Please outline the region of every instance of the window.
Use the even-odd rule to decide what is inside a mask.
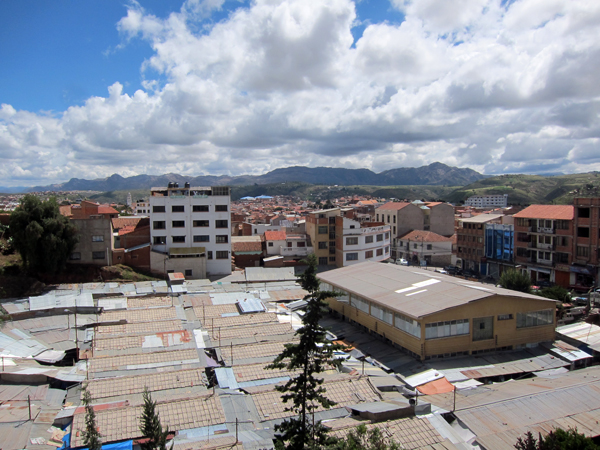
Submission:
[[[513,315],[511,314],[502,314],[497,316],[497,320],[501,321],[502,320],[511,320],[513,319]]]
[[[465,335],[469,334],[469,319],[460,319],[458,320],[454,320],[441,322],[429,323],[425,325],[425,340],[454,336]]]
[[[588,238],[590,237],[589,228],[587,227],[578,227],[577,230],[577,237]]]
[[[211,251],[207,251],[207,258],[208,260],[212,260],[213,258],[213,252]]]
[[[210,240],[210,239],[209,235],[194,235],[193,238],[193,242],[197,243],[200,242],[209,242]]]
[[[328,226],[319,226],[318,229],[318,234],[327,234],[328,232]]]
[[[215,211],[218,212],[227,212],[228,210],[228,206],[226,205],[215,205]]]
[[[185,221],[172,221],[172,227],[175,228],[181,228],[185,227]]]
[[[318,262],[319,265],[327,265],[328,263],[328,258],[326,257],[319,257]]]
[[[552,309],[547,310],[535,311],[524,313],[517,313],[517,328],[535,327],[536,326],[550,325],[554,323],[554,313]]]
[[[103,251],[98,251],[96,252],[92,252],[92,258],[97,260],[100,259],[105,259],[105,252]]]
[[[302,248],[306,247],[306,243],[304,242],[298,242],[297,245],[297,247]]]
[[[228,243],[228,235],[218,235],[214,238],[216,238],[216,243],[219,244]]]
[[[569,264],[569,255],[570,254],[566,253],[557,252],[555,255],[555,262],[561,264]]]
[[[184,205],[172,205],[172,212],[184,212]]]
[[[421,328],[419,323],[408,317],[397,313],[395,316],[395,327],[420,339],[421,335]],[[468,320],[467,322],[467,328],[468,326]]]
[[[390,221],[390,215],[387,215],[387,223],[391,222]]]
[[[432,244],[427,244],[427,250],[432,250]]]
[[[376,252],[376,256],[382,256],[383,254],[383,249],[377,249]]]
[[[358,243],[358,237],[347,237],[346,240],[346,245],[357,245]]]
[[[272,242],[268,242],[268,246],[271,247],[275,246],[274,245],[274,243]]]
[[[565,220],[557,220],[556,223],[556,228],[559,229],[568,230],[569,228],[569,221]]]
[[[394,214],[393,219],[393,223],[396,223],[396,217]]]
[[[390,248],[391,247],[387,246],[385,248],[385,253],[388,254],[389,254]]]
[[[365,242],[366,244],[371,243],[373,243],[373,236],[371,235],[367,236],[365,236]]]
[[[586,258],[589,257],[589,247],[583,246],[577,246],[576,253],[577,257],[582,257]]]
[[[373,251],[371,250],[365,252],[365,259],[368,259],[373,257]]]
[[[418,247],[417,243],[414,243],[413,246],[414,249],[417,249]]]
[[[394,313],[386,308],[379,306],[372,302],[371,306],[370,315],[390,325],[393,325],[394,319]]]
[[[488,317],[478,318],[473,318],[473,335],[472,337],[473,341],[476,341],[493,339],[493,315]]]
[[[209,206],[207,205],[193,205],[193,212],[209,212]]]
[[[376,238],[377,242],[382,242],[384,239],[384,235],[382,234],[378,234]]]
[[[228,220],[216,220],[215,223],[215,227],[218,228],[228,228]]]
[[[318,248],[321,249],[327,249],[327,242],[325,241],[321,242],[318,242]]]
[[[160,229],[165,229],[166,227],[166,222],[164,221],[154,221],[153,224],[153,229],[157,230]]]
[[[216,259],[228,259],[228,251],[216,251]]]
[[[187,277],[191,277],[193,272],[192,273],[192,269],[185,269],[185,276]]]
[[[577,207],[578,213],[578,217],[581,218],[590,218],[590,208],[586,207],[579,207],[578,209]]]
[[[165,206],[153,206],[152,211],[154,213],[162,213],[166,212]]]
[[[185,241],[185,235],[183,236],[172,236],[172,242],[175,243],[184,243]]]
[[[376,221],[379,222],[379,214],[376,214]]]
[[[155,236],[153,239],[154,246],[155,245],[162,245],[166,244],[166,236]]]
[[[346,260],[349,261],[353,261],[358,260],[358,253],[354,252],[355,253],[347,253],[346,256]]]
[[[386,240],[390,239],[390,232],[386,232],[385,234],[385,238]],[[395,231],[395,226],[394,229]]]
[[[329,261],[335,263],[336,259],[335,256],[330,256],[329,259]]]
[[[81,260],[81,253],[79,252],[75,252],[71,254],[69,258],[71,260]]]
[[[287,242],[286,244],[288,248],[292,248],[293,247],[293,243],[290,241],[291,242]]]
[[[559,236],[558,238],[557,236],[557,245],[560,246],[564,247],[569,246],[569,241],[568,237],[563,236]]]
[[[208,227],[209,225],[209,221],[207,220],[193,220],[193,227]]]
[[[104,236],[100,235],[96,235],[92,236],[92,242],[104,242]]]

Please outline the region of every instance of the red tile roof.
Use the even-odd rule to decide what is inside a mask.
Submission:
[[[423,242],[452,242],[452,238],[447,238],[430,231],[413,230],[398,238],[402,240],[407,240]]]
[[[532,205],[513,215],[516,218],[539,219],[564,220],[573,220],[574,216],[574,207],[571,205]]]
[[[286,232],[284,231],[265,231],[265,240],[270,241],[274,241],[285,240],[286,238]]]
[[[99,205],[98,208],[98,214],[118,214],[118,211],[111,207],[112,206],[103,205]]]
[[[120,217],[116,218],[112,218],[112,224],[114,229],[120,229],[125,227],[129,227],[131,226],[136,227],[142,218],[140,217]]]
[[[402,202],[388,202],[382,206],[376,209],[387,210],[399,210],[411,204],[412,203]]]
[[[232,242],[232,250],[235,254],[235,252],[262,252],[262,242],[250,242]]]

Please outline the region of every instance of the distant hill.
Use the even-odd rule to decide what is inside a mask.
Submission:
[[[425,185],[436,186],[460,186],[482,180],[485,176],[471,169],[451,167],[438,162],[418,168],[400,168],[388,170],[378,174],[367,169],[352,169],[319,167],[311,168],[299,166],[277,169],[259,176],[246,175],[238,176],[203,176],[193,177],[176,174],[154,175],[139,175],[125,178],[116,174],[107,178],[91,180],[73,178],[66,183],[33,187],[28,191],[62,191],[79,190],[110,191],[148,189],[167,185],[169,181],[181,183],[190,182],[192,186],[216,186],[221,185],[240,186],[258,184],[269,184],[289,182],[296,182],[323,185],[333,185],[348,186],[353,185],[386,186]]]
[[[458,189],[446,196],[445,200],[455,203],[462,202],[472,195],[479,195],[508,194],[508,204],[572,204],[573,197],[600,197],[600,173],[596,172],[589,173],[549,176],[510,174],[482,179]]]

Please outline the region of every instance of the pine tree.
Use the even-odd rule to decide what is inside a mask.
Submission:
[[[152,400],[151,394],[145,386],[143,393],[143,398],[144,402],[142,415],[140,419],[140,430],[143,436],[149,439],[148,441],[140,445],[143,450],[156,450],[154,449],[166,450],[166,442],[169,431],[168,426],[164,432],[161,424],[159,414],[156,410],[156,402]]]
[[[400,450],[401,448],[399,444],[388,438],[386,438],[379,428],[374,427],[369,430],[367,429],[366,425],[362,424],[350,431],[346,437],[342,439],[338,439],[335,443],[327,447],[330,450]]]
[[[326,338],[326,330],[318,324],[327,309],[324,299],[336,296],[335,292],[321,291],[319,287],[319,281],[316,276],[317,262],[315,255],[311,253],[305,262],[308,266],[304,273],[299,277],[302,288],[309,294],[304,298],[307,302],[306,310],[302,320],[304,325],[295,332],[299,339],[299,343],[286,344],[285,348],[267,368],[280,370],[299,371],[298,375],[292,378],[286,384],[275,387],[282,394],[282,402],[292,404],[284,409],[293,412],[298,416],[286,420],[274,428],[279,434],[278,438],[285,443],[288,449],[300,450],[308,448],[320,448],[325,444],[326,438],[325,428],[319,424],[312,423],[310,415],[319,407],[330,408],[336,404],[325,396],[326,390],[323,385],[323,379],[315,376],[324,371],[326,365],[339,366],[340,361],[333,357],[333,352],[343,347],[330,343]]]
[[[83,391],[83,397],[82,401],[85,407],[85,429],[82,433],[83,437],[83,444],[91,450],[101,450],[102,445],[101,440],[101,436],[97,428],[94,410],[92,404],[93,399],[86,386]]]

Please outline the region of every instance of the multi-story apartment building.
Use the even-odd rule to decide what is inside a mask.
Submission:
[[[461,268],[472,270],[483,275],[490,275],[498,277],[502,269],[499,265],[513,265],[514,220],[512,216],[507,216],[500,214],[481,214],[473,217],[458,220],[457,235],[457,257],[461,260]]]
[[[572,278],[572,284],[578,288],[584,290],[588,289],[593,286],[597,286],[600,280],[599,276],[600,254],[600,198],[574,198],[574,236],[573,265],[571,266]]]
[[[508,194],[502,194],[500,195],[482,195],[472,196],[468,198],[465,202],[465,206],[470,206],[476,208],[486,209],[497,208],[506,208],[508,205]]]
[[[134,215],[139,216],[148,216],[150,213],[150,205],[149,201],[141,199],[134,202],[133,202],[131,207]]]
[[[187,182],[182,188],[176,183],[169,183],[168,188],[151,188],[150,201],[151,241],[152,245],[151,260],[152,271],[162,273],[173,271],[184,273],[187,278],[204,278],[208,276],[231,274],[230,187],[191,187]]]
[[[352,212],[352,208],[345,209],[335,208],[330,209],[314,211],[308,214],[306,221],[306,234],[310,237],[312,246],[319,265],[336,265],[336,217],[343,215],[348,212]]]
[[[532,282],[549,281],[567,288],[574,287],[575,275],[572,271],[573,253],[574,219],[574,207],[570,205],[532,205],[514,215],[515,221],[515,262],[531,276]]]
[[[337,267],[343,267],[365,261],[383,261],[390,258],[390,245],[391,241],[390,230],[390,226],[386,225],[381,222],[361,222],[338,215],[335,219],[335,229],[336,243],[335,247]]]
[[[389,202],[377,208],[375,212],[375,221],[380,221],[391,227],[392,241],[391,257],[394,259],[400,258],[400,253],[397,242],[398,238],[413,230],[431,231],[442,236],[448,237],[454,234],[454,207],[448,203],[434,202],[425,203],[417,201],[412,203],[400,202]]]

